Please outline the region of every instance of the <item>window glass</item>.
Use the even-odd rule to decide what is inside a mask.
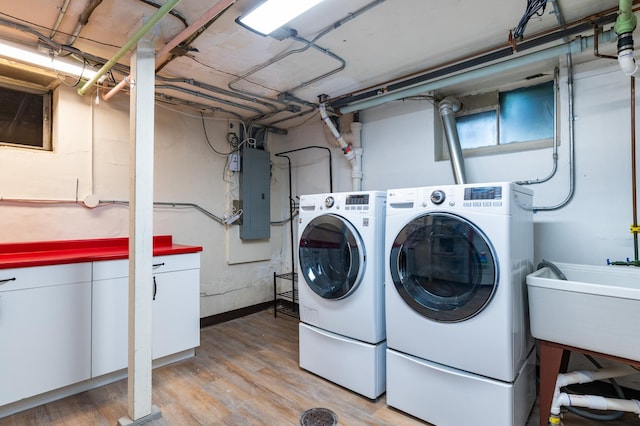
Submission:
[[[495,110],[460,117],[456,118],[456,126],[462,150],[463,149],[477,148],[496,145],[497,139],[497,114]]]
[[[553,80],[544,83],[508,91],[494,91],[458,97],[464,107],[456,116],[456,124],[461,147],[465,156],[482,155],[512,151],[544,148],[552,145],[554,131],[555,109],[554,100],[556,95]],[[448,150],[444,148],[441,155],[437,154],[439,159],[448,159]],[[442,143],[446,145],[446,138],[442,138]]]
[[[554,103],[553,82],[549,82],[541,85],[500,93],[500,144],[553,138]]]
[[[50,149],[50,127],[49,123],[50,97],[49,93],[36,93],[3,87],[0,87],[0,143]]]

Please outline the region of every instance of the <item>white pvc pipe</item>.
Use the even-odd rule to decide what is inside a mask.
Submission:
[[[349,155],[351,148],[342,135],[338,131],[335,127],[333,123],[330,119],[326,111],[326,105],[320,102],[319,109],[322,119],[329,129],[343,151],[350,161],[354,154]]]
[[[599,397],[591,395],[569,395],[560,391],[561,388],[572,384],[579,384],[590,383],[597,380],[608,379],[626,376],[639,373],[632,367],[623,365],[591,371],[583,370],[568,373],[558,374],[550,413],[553,417],[559,415],[561,406],[568,406],[572,405],[590,408],[596,408],[600,406],[608,407],[608,400],[616,400],[608,398],[604,401]],[[637,411],[622,409],[615,409],[621,411],[626,411],[635,412]],[[580,405],[578,404],[591,404],[595,406]],[[607,410],[612,408],[597,408]],[[626,400],[617,400],[620,401],[628,401]]]
[[[627,400],[625,399],[609,398],[593,395],[575,395],[564,393],[560,393],[558,400],[558,406],[570,406],[601,410],[606,410],[630,412],[640,415],[640,401],[631,399]]]
[[[630,48],[620,51],[618,54],[618,62],[624,74],[628,76],[634,76],[638,71],[639,67],[634,58],[634,50]]]

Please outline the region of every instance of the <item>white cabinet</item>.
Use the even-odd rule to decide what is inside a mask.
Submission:
[[[91,262],[59,265],[9,269],[0,269],[0,406],[91,378]]]
[[[190,253],[153,257],[154,293],[148,296],[153,298],[152,317],[152,355],[155,359],[197,347],[199,343],[199,279],[200,253]],[[127,367],[128,343],[128,259],[120,260],[94,262],[92,308],[93,315],[92,322],[92,376],[96,377]]]

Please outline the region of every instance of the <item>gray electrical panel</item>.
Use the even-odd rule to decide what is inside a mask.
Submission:
[[[243,211],[240,226],[240,238],[244,240],[270,239],[270,157],[269,152],[260,149],[244,148],[242,151],[240,179],[240,200]]]

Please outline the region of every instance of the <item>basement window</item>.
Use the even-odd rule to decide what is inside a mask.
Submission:
[[[52,150],[51,137],[51,92],[11,85],[0,85],[0,145],[46,150]]]
[[[553,143],[555,116],[555,100],[554,80],[543,83],[511,90],[499,90],[466,96],[458,97],[462,104],[462,109],[456,115],[456,125],[462,151],[464,156],[478,156],[551,147]],[[436,158],[440,160],[450,160],[445,134],[443,136],[443,146]]]

